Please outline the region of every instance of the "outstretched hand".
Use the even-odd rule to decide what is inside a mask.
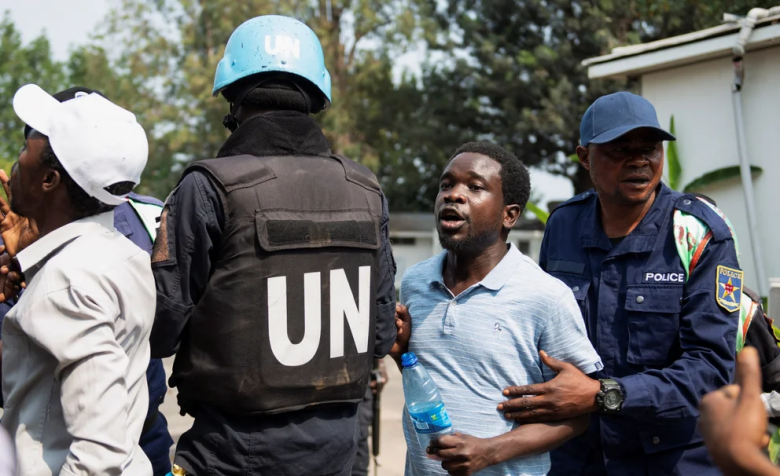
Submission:
[[[548,355],[544,351],[540,351],[540,358],[545,365],[557,373],[556,377],[547,382],[531,385],[507,387],[502,394],[509,397],[518,397],[502,403],[498,406],[498,410],[504,412],[506,418],[515,420],[521,423],[532,423],[563,420],[572,418],[597,410],[596,396],[600,389],[600,382],[590,378],[572,364],[562,362]]]
[[[761,370],[757,351],[751,347],[745,347],[737,356],[736,385],[729,385],[708,394],[701,400],[699,425],[706,445],[712,458],[725,475],[777,475],[777,470],[763,454],[762,449],[768,444],[767,425],[767,415],[761,396]]]
[[[39,233],[35,221],[19,215],[12,211],[10,205],[12,197],[11,190],[9,184],[10,180],[5,171],[0,169],[0,178],[7,200],[0,197],[0,212],[2,216],[0,223],[0,235],[4,243],[6,252],[13,258],[19,252],[38,239]]]

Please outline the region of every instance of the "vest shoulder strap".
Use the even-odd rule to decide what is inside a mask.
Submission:
[[[226,194],[238,189],[251,187],[260,183],[276,178],[276,175],[269,165],[261,158],[249,155],[236,156],[202,160],[193,163],[187,167],[182,177],[194,170],[199,170],[204,172],[212,178],[222,189]]]
[[[346,178],[348,181],[356,184],[372,192],[381,193],[381,189],[378,181],[375,175],[368,168],[349,159],[343,156],[334,154],[330,157],[340,162],[344,169]]]

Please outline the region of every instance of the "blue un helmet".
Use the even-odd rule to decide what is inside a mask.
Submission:
[[[324,100],[322,109],[329,107],[331,98],[331,77],[325,65],[323,50],[319,40],[314,32],[302,22],[289,17],[273,15],[255,17],[243,23],[230,36],[224,54],[217,67],[214,81],[213,96],[217,95],[231,85],[245,78],[262,73],[285,73],[301,77],[313,85]],[[239,105],[247,93],[267,80],[279,76],[271,74],[246,87],[232,100],[235,106]],[[292,83],[301,90],[300,84]],[[231,116],[235,113],[231,108]]]

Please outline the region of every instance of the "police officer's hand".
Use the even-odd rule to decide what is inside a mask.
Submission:
[[[396,304],[395,322],[397,329],[397,335],[396,340],[390,352],[391,357],[397,360],[405,353],[407,352],[412,330],[411,317],[406,306],[399,303]]]
[[[729,385],[708,394],[701,400],[699,426],[710,454],[721,470],[727,475],[751,475],[778,474],[779,472],[762,453],[762,448],[768,444],[767,425],[767,415],[761,396],[761,373],[758,354],[753,347],[745,347],[737,357],[736,385]]]
[[[502,394],[509,397],[518,397],[502,403],[498,406],[499,411],[504,412],[506,418],[515,420],[521,423],[555,421],[573,418],[583,414],[597,411],[596,396],[600,389],[600,382],[590,378],[573,365],[559,361],[547,355],[544,351],[540,351],[540,356],[543,363],[558,374],[555,378],[545,383],[521,386],[507,387]]]
[[[442,460],[442,468],[447,471],[450,475],[465,476],[471,475],[493,464],[493,446],[488,439],[483,439],[459,433],[441,436],[426,449],[427,453]]]
[[[9,183],[10,181],[5,171],[0,169],[0,179],[7,198],[7,201],[0,197],[0,213],[3,217],[0,221],[0,235],[4,243],[6,251],[12,258],[19,252],[38,239],[39,233],[35,221],[19,215],[11,210],[10,205],[12,197]]]

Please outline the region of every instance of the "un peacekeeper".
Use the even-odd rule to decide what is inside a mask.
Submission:
[[[167,426],[167,421],[159,409],[167,390],[164,367],[161,359],[151,359],[146,374],[149,391],[149,408],[140,439],[140,445],[152,464],[155,476],[165,475],[170,469],[170,461],[169,450],[173,442]],[[154,198],[130,192],[127,196],[125,202],[113,209],[115,228],[137,246],[151,254],[157,225],[156,220],[162,209],[162,202]],[[54,94],[54,98],[62,102],[93,93],[104,95],[99,91],[84,87],[76,86]],[[0,303],[0,323],[13,306],[14,300]],[[4,211],[3,216],[15,220],[7,203],[0,197],[0,208]],[[25,140],[31,131],[31,127],[25,124],[24,134]],[[7,176],[0,176],[5,186],[8,182]],[[18,228],[5,231],[13,235]]]
[[[569,365],[548,383],[507,389],[504,394],[513,399],[498,406],[509,417],[521,422],[556,420],[592,412],[590,431],[552,452],[552,475],[706,475],[719,473],[709,457],[697,427],[699,398],[733,380],[737,328],[740,317],[743,277],[729,228],[720,213],[694,196],[673,191],[661,182],[664,161],[663,141],[676,139],[659,125],[654,107],[644,98],[625,92],[600,97],[589,107],[581,123],[581,144],[576,153],[594,182],[594,189],[574,197],[553,212],[546,228],[540,255],[540,266],[570,286],[581,307],[589,338],[604,362],[604,369],[588,377]],[[674,231],[673,216],[677,210],[693,218],[712,234],[692,273],[688,277],[675,242],[686,238]]]
[[[331,85],[321,46],[314,32],[297,20],[280,16],[260,16],[244,23],[232,33],[216,72],[213,94],[221,94],[231,105],[223,124],[232,132],[215,159],[200,160],[189,166],[164,208],[152,260],[159,303],[151,339],[153,357],[176,355],[170,386],[178,388],[180,409],[194,417],[193,427],[181,436],[176,451],[174,470],[192,474],[349,475],[357,449],[357,408],[368,386],[373,359],[385,356],[395,341],[394,265],[388,240],[388,209],[376,178],[368,169],[332,152],[323,132],[310,115],[329,107]]]

